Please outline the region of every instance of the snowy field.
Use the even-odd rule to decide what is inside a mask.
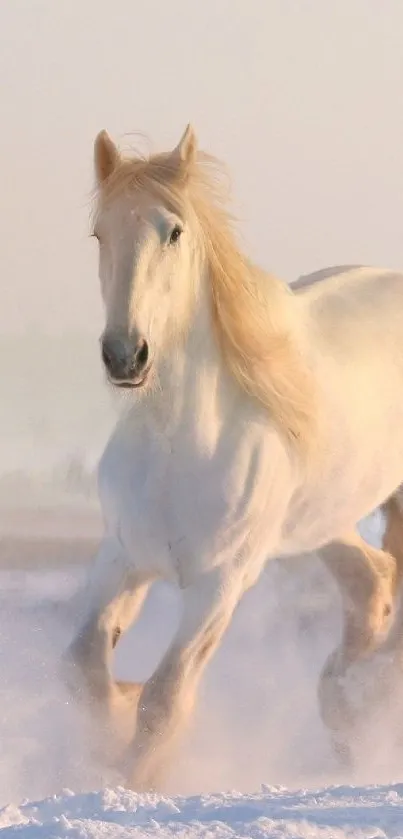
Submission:
[[[403,836],[403,785],[396,784],[382,787],[332,787],[322,790],[288,792],[285,788],[263,786],[260,792],[253,794],[222,793],[186,797],[167,797],[148,795],[137,795],[120,787],[82,795],[66,790],[60,795],[37,802],[27,802],[18,807],[10,805],[0,812],[1,836],[28,839],[126,839],[130,837],[175,837],[182,839],[229,839],[239,837],[250,839],[265,839],[270,836],[279,839],[365,839],[397,838]]]
[[[95,513],[67,507],[22,515],[3,510],[0,519],[2,535],[0,558],[0,745],[0,835],[37,839],[48,837],[127,837],[131,836],[248,837],[403,837],[403,750],[397,746],[397,717],[383,716],[359,757],[355,777],[342,776],[317,712],[316,682],[324,660],[337,641],[340,628],[339,598],[332,582],[315,559],[271,564],[256,588],[245,596],[231,627],[203,682],[196,717],[172,773],[165,796],[139,795],[123,789],[118,775],[109,774],[85,749],[91,719],[72,705],[59,677],[59,657],[73,630],[75,611],[74,594],[80,590],[86,563],[100,529]],[[118,645],[116,675],[143,681],[153,669],[173,633],[178,614],[177,592],[160,584],[152,592],[139,622]],[[373,542],[378,540],[382,520],[378,517],[364,524]]]

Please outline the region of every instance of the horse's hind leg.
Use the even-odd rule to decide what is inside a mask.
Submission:
[[[345,694],[343,687],[343,679],[351,665],[372,652],[378,647],[390,625],[396,589],[396,561],[389,552],[376,549],[366,543],[359,535],[354,533],[347,538],[333,542],[321,549],[319,555],[336,581],[342,597],[344,622],[341,643],[327,660],[320,677],[318,694],[321,716],[326,725],[334,732],[335,742],[339,741],[341,751],[347,755],[349,734],[355,723],[355,714]]]
[[[400,487],[382,506],[382,510],[385,516],[385,530],[383,540],[383,549],[389,553],[394,557],[396,564],[396,589],[399,587],[403,577],[403,487]]]
[[[395,619],[389,636],[387,642],[388,651],[395,653],[400,657],[400,667],[402,666],[403,642],[403,600],[402,596],[403,568],[403,487],[400,487],[381,507],[385,517],[385,530],[383,540],[383,546],[384,550],[389,552],[394,558],[396,563],[396,575],[395,580],[397,607]]]
[[[73,673],[73,679],[79,690],[84,683],[90,696],[107,707],[114,699],[117,688],[111,676],[111,663],[113,648],[121,634],[126,631],[139,612],[144,601],[148,588],[149,582],[139,578],[130,566],[119,542],[111,538],[105,538],[90,570],[86,588],[82,596],[83,605],[78,628],[65,656],[65,664],[69,665],[68,671]]]

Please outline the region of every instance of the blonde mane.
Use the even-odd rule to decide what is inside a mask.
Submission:
[[[291,444],[307,455],[315,436],[315,399],[313,378],[302,358],[293,333],[293,296],[288,286],[254,266],[241,252],[237,245],[230,216],[225,207],[226,199],[222,182],[222,168],[216,159],[200,152],[195,163],[185,169],[180,167],[170,154],[156,154],[147,159],[137,156],[124,157],[97,190],[97,204],[102,206],[123,191],[138,189],[154,192],[168,208],[181,215],[187,201],[191,204],[200,224],[209,267],[213,322],[222,356],[230,372],[239,385],[267,411]]]

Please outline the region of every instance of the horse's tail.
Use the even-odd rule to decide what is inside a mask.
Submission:
[[[383,549],[391,554],[394,558],[396,563],[396,567],[394,584],[395,592],[399,589],[403,579],[403,484],[397,491],[384,502],[381,508],[385,516],[386,522],[385,531],[383,541]]]

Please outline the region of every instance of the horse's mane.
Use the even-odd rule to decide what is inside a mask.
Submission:
[[[167,207],[181,216],[186,208],[186,202],[190,202],[200,224],[210,272],[213,321],[222,355],[228,368],[243,390],[253,397],[266,409],[292,444],[306,453],[314,439],[315,407],[313,378],[302,357],[296,341],[293,295],[286,284],[256,268],[242,253],[236,241],[233,229],[233,220],[226,208],[227,193],[223,188],[222,167],[214,157],[199,152],[196,162],[185,170],[177,165],[170,154],[158,154],[145,158],[138,156],[123,157],[117,166],[98,189],[97,198],[102,205],[124,190],[143,189],[156,193]]]

